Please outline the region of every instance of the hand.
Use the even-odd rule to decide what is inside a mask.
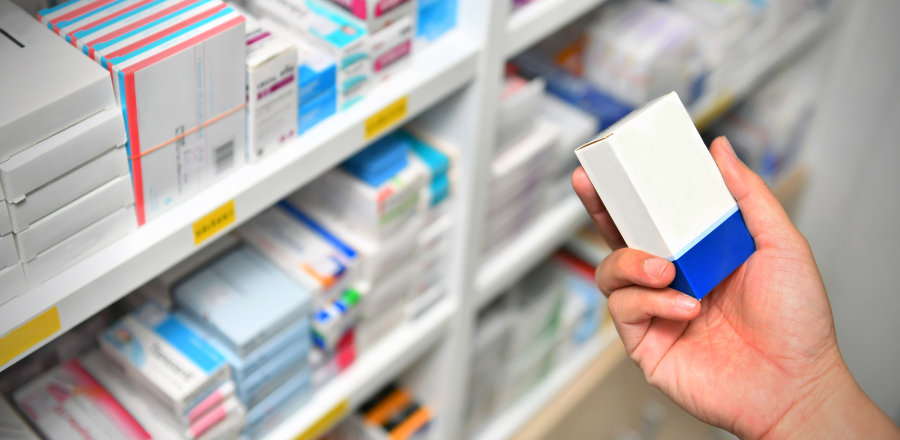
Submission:
[[[583,169],[579,168],[572,176],[573,185],[597,228],[615,251],[598,266],[595,278],[600,289],[609,299],[609,310],[629,356],[643,371],[647,380],[693,416],[747,439],[796,437],[819,438],[886,438],[900,435],[900,431],[865,395],[852,378],[839,352],[830,304],[809,244],[792,223],[766,184],[737,158],[726,138],[718,138],[711,145],[711,153],[738,205],[756,245],[756,252],[700,302],[668,287],[676,273],[672,262],[627,247]]]

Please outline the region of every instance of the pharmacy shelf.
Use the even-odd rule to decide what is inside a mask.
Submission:
[[[794,59],[796,55],[822,35],[828,27],[837,8],[833,7],[827,12],[813,13],[791,26],[766,46],[748,59],[739,63],[731,76],[723,81],[723,85],[718,92],[702,98],[691,108],[691,115],[699,130],[703,130],[725,113],[736,103],[757,87],[776,69]]]
[[[216,233],[221,235],[243,223],[355,153],[373,140],[421,113],[466,84],[475,77],[479,45],[459,32],[453,32],[416,54],[410,66],[377,86],[367,98],[349,109],[323,122],[261,162],[244,167],[125,237],[77,264],[35,289],[0,306],[0,335],[4,335],[42,313],[57,308],[59,328],[37,343],[27,342],[28,349],[0,367],[0,371],[47,343],[192,254],[211,240],[195,244],[193,226],[198,220],[233,201],[233,222]]]
[[[504,53],[508,59],[514,56],[544,39],[606,1],[607,0],[532,0],[530,3],[513,12],[509,17],[504,47]]]
[[[574,193],[566,197],[543,215],[512,242],[496,254],[490,257],[486,263],[481,266],[475,279],[476,307],[480,309],[512,285],[552,252],[557,249],[589,220],[585,210],[580,201]]]
[[[474,439],[479,440],[504,440],[512,438],[530,421],[539,415],[553,399],[565,390],[570,383],[587,371],[585,369],[606,352],[615,350],[614,354],[617,360],[622,356],[622,351],[617,344],[618,335],[612,326],[604,326],[603,330],[592,339],[585,343],[574,356],[556,367],[544,378],[519,399],[493,419]],[[615,365],[616,361],[609,364]]]
[[[263,439],[268,440],[315,440],[325,433],[345,416],[353,411],[415,362],[445,334],[451,319],[457,311],[457,304],[454,300],[446,299],[415,320],[401,325],[354,362],[350,367],[317,391],[307,403]]]

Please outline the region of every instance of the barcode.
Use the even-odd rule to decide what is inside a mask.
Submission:
[[[229,169],[234,164],[234,143],[233,140],[220,146],[215,149],[215,159],[216,173],[218,174]]]

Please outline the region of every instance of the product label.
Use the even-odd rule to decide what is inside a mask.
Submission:
[[[346,398],[337,404],[304,432],[297,436],[294,440],[313,440],[318,438],[326,433],[349,413],[349,403]]]
[[[234,202],[235,201],[231,200],[197,221],[193,223],[194,244],[199,245],[226,227],[234,223],[236,216]]]
[[[367,119],[364,126],[365,130],[364,136],[366,141],[374,137],[382,133],[393,126],[407,115],[407,106],[408,98],[404,96],[381,110]]]
[[[29,321],[0,339],[0,365],[4,365],[19,355],[53,334],[61,329],[57,308],[55,306],[34,318]]]

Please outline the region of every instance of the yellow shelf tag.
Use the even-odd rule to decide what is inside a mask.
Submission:
[[[345,398],[304,432],[295,438],[295,440],[315,440],[325,434],[346,416],[349,411],[349,403]]]
[[[235,221],[235,208],[234,201],[231,200],[208,214],[197,221],[193,223],[194,244],[199,245]]]
[[[53,334],[61,329],[57,308],[55,306],[37,316],[0,339],[0,365],[4,365],[19,355]]]
[[[378,112],[368,118],[365,122],[365,140],[371,139],[384,131],[403,118],[407,115],[407,103],[408,99],[405,96],[390,104]]]

